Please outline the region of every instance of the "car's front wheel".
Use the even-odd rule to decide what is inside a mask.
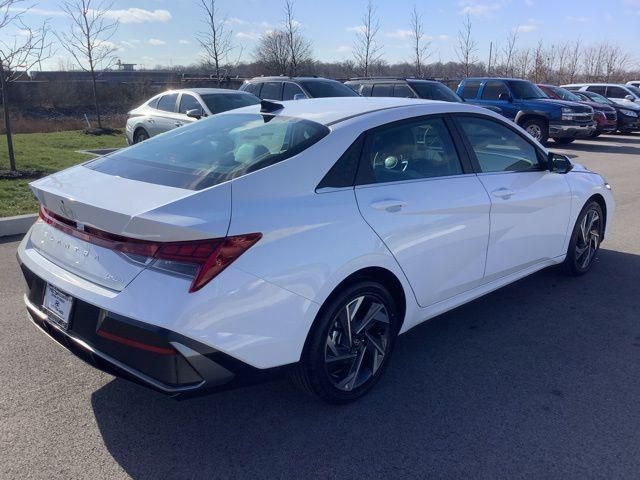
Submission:
[[[547,124],[542,120],[536,118],[530,119],[523,122],[522,127],[535,139],[544,145],[547,142],[549,133]]]
[[[337,404],[350,402],[364,395],[376,383],[389,360],[397,335],[399,323],[396,303],[387,289],[379,283],[368,280],[362,280],[347,287],[331,299],[323,307],[310,333],[300,361],[292,375],[294,381],[304,390],[328,402]]]
[[[585,206],[578,217],[572,233],[564,265],[567,272],[571,275],[577,276],[587,273],[592,266],[602,240],[604,231],[604,217],[602,209],[596,201],[590,201]]]

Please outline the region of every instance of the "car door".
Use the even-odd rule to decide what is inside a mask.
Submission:
[[[282,101],[282,92],[283,82],[265,82],[262,84],[262,88],[260,92],[260,98],[265,100],[278,101]]]
[[[565,241],[568,234],[571,200],[570,187],[564,175],[548,171],[542,154],[534,144],[515,128],[497,119],[480,116],[457,114],[456,119],[480,179],[491,199],[491,228],[484,281],[490,281],[547,260],[565,254]]]
[[[487,80],[482,89],[481,98],[480,102],[477,103],[482,106],[487,106],[487,105],[499,108],[502,115],[512,120],[514,120],[519,110],[519,108],[517,104],[518,100],[513,98],[513,95],[505,82],[500,80]]]
[[[392,253],[407,276],[419,304],[424,307],[442,301],[482,284],[488,242],[490,201],[486,192],[476,175],[472,173],[470,164],[464,153],[455,146],[446,118],[442,116],[426,116],[393,123],[374,129],[367,134],[356,182],[355,194],[362,215]]]
[[[179,100],[179,105],[177,114],[175,118],[175,127],[181,126],[185,124],[192,123],[198,119],[190,117],[185,114],[190,110],[199,109],[203,114],[206,110],[205,108],[195,96],[188,93],[182,93]]]
[[[153,117],[153,125],[154,135],[168,131],[176,127],[176,117],[175,119],[177,105],[178,93],[169,93],[160,97],[156,108],[158,112]]]

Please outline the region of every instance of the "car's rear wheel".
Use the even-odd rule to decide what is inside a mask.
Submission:
[[[349,286],[332,298],[321,310],[308,339],[300,361],[292,375],[294,381],[306,391],[328,402],[337,404],[350,402],[360,397],[370,390],[378,380],[389,360],[397,335],[399,322],[396,303],[387,289],[378,283],[370,280],[362,280]]]
[[[554,142],[560,145],[567,145],[573,142],[574,142],[575,138],[554,138]]]
[[[579,215],[573,230],[564,264],[567,273],[575,276],[582,275],[588,272],[592,266],[602,240],[604,231],[604,217],[601,206],[595,201],[590,201],[585,206]]]
[[[146,140],[150,138],[149,134],[148,133],[145,129],[141,128],[140,128],[134,132],[133,143],[136,144]]]
[[[534,118],[535,119],[530,119],[523,122],[522,126],[531,136],[537,140],[542,144],[546,143],[548,139],[548,127],[546,123],[542,120]]]

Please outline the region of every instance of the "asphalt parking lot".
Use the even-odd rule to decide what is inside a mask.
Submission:
[[[564,277],[556,268],[545,270],[416,328],[401,338],[389,368],[375,390],[357,403],[342,407],[328,406],[305,396],[284,380],[179,402],[94,370],[57,346],[28,323],[22,300],[24,283],[15,259],[18,238],[0,240],[0,478],[491,478],[638,478],[640,460],[640,136],[610,136],[557,149],[604,175],[612,185],[617,204],[615,220],[591,273],[579,278]]]

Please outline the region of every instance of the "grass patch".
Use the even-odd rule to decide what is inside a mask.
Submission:
[[[20,170],[32,169],[52,173],[94,157],[88,155],[77,153],[77,150],[124,147],[126,143],[123,135],[107,135],[97,136],[85,134],[81,131],[64,131],[66,132],[18,134],[14,135],[14,145],[17,167]],[[29,180],[17,179],[2,179],[0,183],[0,217],[37,212],[37,202],[28,187]],[[0,170],[8,169],[8,156],[5,136],[0,136]]]

